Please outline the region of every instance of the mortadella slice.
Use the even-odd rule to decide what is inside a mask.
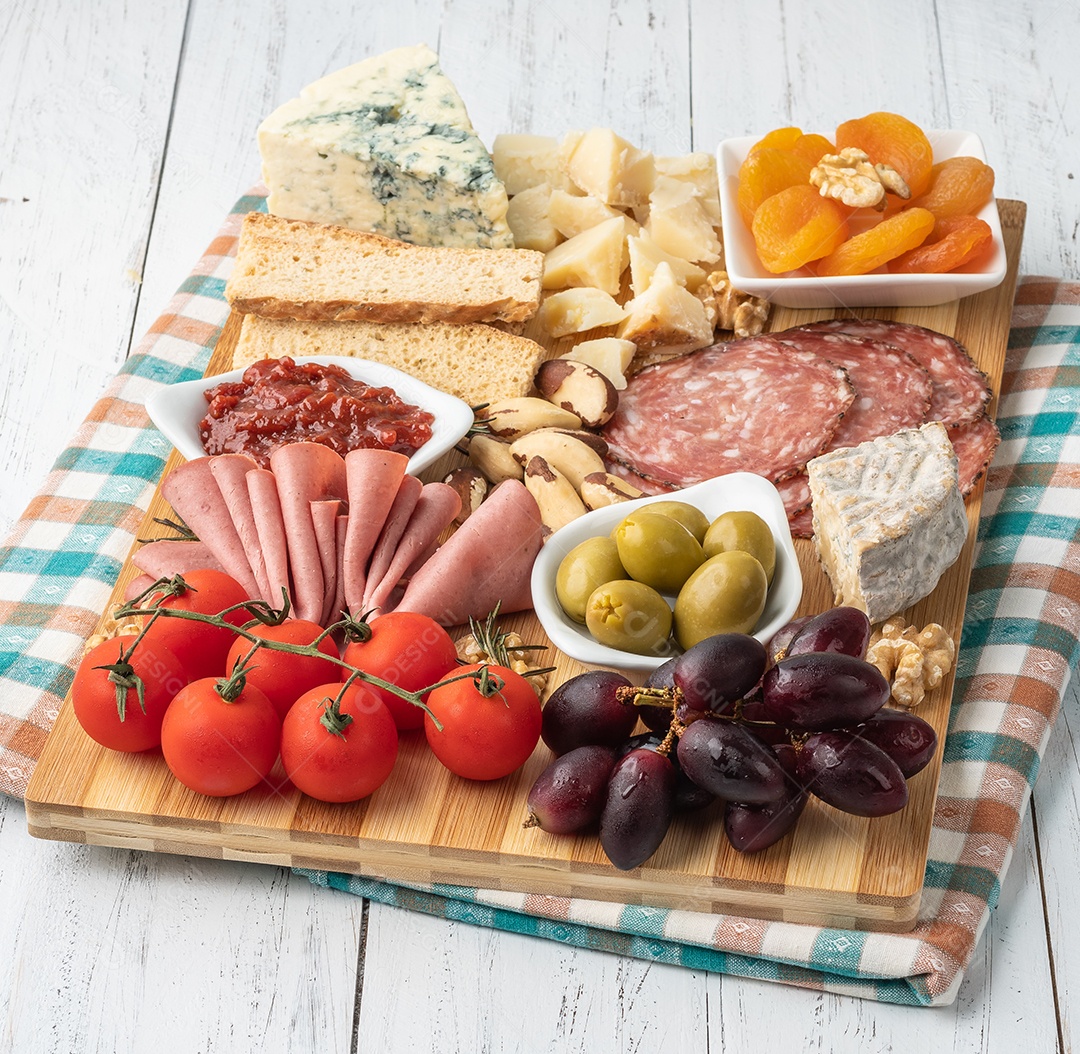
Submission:
[[[287,542],[282,511],[275,478],[272,472],[266,469],[255,469],[247,474],[246,480],[267,576],[268,594],[263,597],[273,608],[281,607],[283,589],[293,603],[293,595],[290,585]]]
[[[321,621],[325,600],[325,586],[321,559],[311,513],[311,502],[334,498],[344,500],[346,496],[346,474],[344,460],[332,448],[316,443],[297,442],[280,447],[271,454],[271,469],[276,480],[288,550],[296,617],[316,622]]]
[[[461,497],[454,488],[444,483],[433,482],[423,486],[414,510],[386,569],[365,596],[365,609],[377,608],[385,611],[390,609],[388,602],[392,592],[408,570],[431,546],[459,512],[461,507]],[[375,564],[373,559],[368,585],[372,585]]]
[[[465,623],[469,617],[484,618],[501,600],[501,611],[508,613],[532,607],[530,576],[533,563],[542,543],[541,517],[537,503],[519,480],[509,480],[498,485],[480,506],[414,575],[395,610],[425,613],[446,627]]]
[[[373,449],[359,449],[348,452],[345,458],[349,508],[350,512],[343,559],[343,571],[346,603],[352,613],[362,613],[367,565],[405,473],[408,458],[402,453]]]
[[[399,543],[404,534],[424,489],[419,479],[410,475],[404,475],[374,549],[366,572],[362,611],[353,611],[355,617],[365,613],[373,606],[371,595],[379,585],[390,566]]]
[[[312,521],[320,559],[324,585],[324,600],[319,623],[326,626],[326,620],[332,611],[337,589],[337,520],[342,501],[336,499],[312,501],[310,505]]]
[[[130,602],[134,600],[152,586],[158,579],[148,574],[138,575],[128,583],[124,590],[123,598],[125,602]]]
[[[259,466],[254,459],[244,454],[228,453],[211,457],[210,468],[233,522],[258,588],[257,596],[267,597],[268,587],[264,560],[260,546],[246,480],[247,473]]]
[[[173,469],[160,485],[162,495],[193,531],[212,551],[225,571],[241,585],[251,598],[259,595],[258,586],[243,546],[210,467],[211,457],[196,458]]]
[[[345,578],[343,570],[343,559],[348,526],[348,514],[337,515],[335,526],[336,556],[336,585],[333,605],[330,615],[330,622],[336,622],[341,618],[346,610],[345,591]]]
[[[201,541],[162,539],[146,543],[133,553],[131,559],[133,564],[155,580],[181,574],[194,569],[207,568],[220,571],[225,570],[207,545]]]

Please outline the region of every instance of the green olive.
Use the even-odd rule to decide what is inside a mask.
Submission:
[[[771,528],[760,516],[750,511],[729,511],[716,518],[709,527],[703,542],[703,547],[707,557],[712,557],[722,552],[737,550],[749,553],[759,561],[764,569],[770,586],[774,577],[776,558],[775,541]]]
[[[618,650],[642,654],[667,655],[671,651],[669,639],[672,623],[672,612],[666,601],[657,591],[642,583],[627,579],[607,582],[596,589],[590,596],[586,607],[585,622],[591,634],[599,643]]]
[[[619,559],[615,541],[608,537],[599,536],[589,538],[575,546],[561,561],[556,576],[556,594],[560,605],[568,616],[578,622],[584,622],[586,606],[590,595],[597,587],[612,580],[626,578],[626,573]]]
[[[709,520],[701,510],[685,502],[670,500],[649,503],[643,510],[655,514],[665,515],[678,521],[692,534],[700,544],[703,540],[709,527]]]
[[[765,607],[768,585],[764,569],[754,557],[741,550],[731,550],[709,558],[692,574],[678,594],[674,609],[675,636],[682,649],[688,649],[707,637],[728,632],[751,633]]]
[[[706,559],[701,545],[683,525],[670,517],[653,513],[646,507],[625,517],[615,533],[619,556],[628,576],[661,592],[676,593],[691,574]]]

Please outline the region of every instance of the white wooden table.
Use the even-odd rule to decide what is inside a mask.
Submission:
[[[183,279],[237,196],[259,177],[254,132],[261,117],[312,79],[380,50],[425,41],[438,49],[485,142],[501,131],[562,132],[602,124],[659,153],[713,148],[721,138],[791,123],[826,133],[840,120],[881,108],[905,113],[927,126],[975,129],[998,173],[997,193],[1029,203],[1022,271],[1079,278],[1080,170],[1080,14],[1073,0],[914,0],[898,5],[839,0],[802,4],[772,0],[616,0],[608,5],[556,0],[361,3],[231,0],[143,3],[6,0],[0,13],[0,528],[6,532],[101,389]],[[900,1050],[1040,1052],[1071,1050],[1078,1037],[1072,1010],[1080,1000],[1080,935],[1074,910],[1080,862],[1080,712],[1074,687],[1059,720],[1001,899],[955,1006],[933,1011],[898,1008],[639,962],[438,920],[314,887],[283,869],[36,841],[28,836],[21,804],[0,798],[0,1051],[613,1051]]]

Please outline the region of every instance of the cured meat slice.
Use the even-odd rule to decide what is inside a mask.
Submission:
[[[373,449],[357,449],[346,455],[345,462],[350,513],[343,557],[343,570],[346,605],[354,615],[361,614],[368,562],[405,473],[408,459],[403,453]]]
[[[812,351],[845,369],[856,391],[856,397],[834,433],[829,450],[850,446],[922,424],[931,404],[933,384],[928,370],[906,352],[891,344],[840,333],[812,332],[797,329],[774,334],[780,339],[804,350]]]
[[[161,494],[192,530],[211,550],[225,571],[243,587],[249,597],[259,596],[259,591],[246,554],[229,512],[221,499],[221,494],[210,467],[211,457],[196,458],[174,468],[161,484]]]
[[[331,623],[339,620],[347,611],[345,596],[344,555],[348,526],[348,514],[337,515],[335,526],[336,560],[336,586],[332,610],[329,617]]]
[[[938,420],[947,426],[978,420],[989,402],[991,391],[987,377],[976,366],[963,346],[952,338],[920,326],[877,319],[856,319],[851,318],[819,321],[799,328],[803,331],[839,333],[890,343],[912,355],[929,373],[934,386],[926,421]]]
[[[394,550],[389,566],[365,598],[365,607],[390,610],[388,603],[391,593],[414,563],[430,546],[453,520],[461,508],[461,496],[449,485],[434,482],[424,485],[406,528]]]
[[[324,600],[321,613],[320,624],[325,626],[332,611],[337,589],[337,518],[342,503],[337,499],[328,499],[311,502],[310,507],[313,528],[319,554],[324,585]]]
[[[320,622],[325,604],[326,594],[321,558],[311,515],[311,502],[333,498],[346,499],[346,473],[344,461],[334,450],[317,443],[297,442],[280,447],[271,454],[271,469],[276,480],[288,549],[288,557],[294,591],[295,617]]]
[[[267,576],[268,594],[262,598],[273,607],[278,609],[282,605],[283,592],[288,595],[292,605],[293,599],[290,581],[287,541],[280,500],[274,475],[269,469],[255,469],[245,475]]]
[[[229,453],[212,457],[209,466],[236,530],[258,588],[256,595],[266,597],[268,589],[264,560],[259,542],[246,481],[246,473],[258,467],[254,459],[242,454]]]
[[[126,603],[130,603],[152,586],[158,580],[147,573],[137,576],[128,583],[124,590],[123,598]]]
[[[793,515],[789,515],[789,529],[793,537],[800,538],[812,538],[814,533],[813,526],[813,509],[811,504]]]
[[[612,473],[648,495],[670,494],[679,489],[676,485],[657,481],[640,475],[624,464],[609,457],[605,461],[608,470]]]
[[[995,423],[986,414],[975,421],[952,427],[946,430],[958,459],[958,470],[960,491],[965,497],[971,493],[989,465],[1001,439],[1000,433]]]
[[[542,542],[541,514],[536,502],[521,481],[509,480],[498,485],[480,506],[414,575],[396,609],[427,614],[446,627],[465,623],[469,617],[483,618],[500,602],[504,614],[532,607],[530,584],[531,569]]]
[[[856,396],[844,370],[813,353],[795,348],[770,335],[717,344],[672,361],[651,367],[634,376],[620,396],[618,411],[603,431],[613,458],[640,474],[661,483],[685,486],[734,471],[751,471],[776,482],[801,470],[808,460],[827,449],[841,419]]]
[[[406,474],[401,480],[367,568],[362,610],[352,612],[355,617],[365,613],[373,606],[372,595],[377,589],[391,564],[395,552],[421,496],[423,485],[419,479]]]
[[[803,471],[775,485],[782,499],[789,521],[811,505],[811,498],[807,474]]]
[[[224,570],[208,546],[200,541],[161,539],[144,544],[131,555],[132,563],[155,580],[167,578],[196,569],[207,568],[220,571]]]

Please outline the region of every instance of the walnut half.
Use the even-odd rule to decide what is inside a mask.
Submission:
[[[879,210],[884,210],[886,190],[906,200],[912,193],[900,173],[887,164],[872,164],[864,151],[854,147],[846,147],[837,154],[824,154],[810,173],[809,182],[819,189],[821,196],[838,200],[851,207],[872,207]]]
[[[919,632],[899,618],[888,620],[872,634],[866,657],[867,661],[874,665],[891,684],[892,699],[899,706],[910,709],[922,703],[927,691],[939,686],[952,667],[956,652],[954,640],[940,625],[931,622]]]
[[[707,306],[715,305],[715,327],[722,329],[731,330],[737,338],[757,335],[762,332],[769,315],[769,304],[767,300],[736,290],[732,285],[726,271],[718,270],[710,273],[696,294],[704,300],[703,291],[708,298]]]

